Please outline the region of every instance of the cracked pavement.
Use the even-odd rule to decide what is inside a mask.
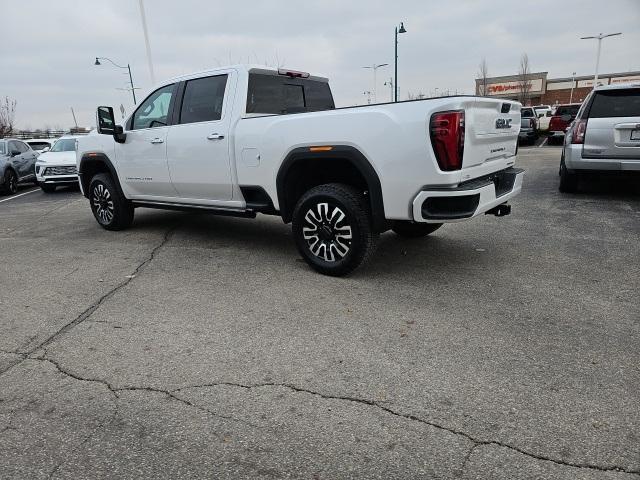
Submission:
[[[310,271],[297,255],[288,226],[272,216],[249,220],[138,209],[133,228],[122,233],[100,230],[79,192],[34,193],[0,205],[0,332],[0,478],[289,478],[640,479],[640,261],[640,191],[632,183],[589,184],[585,193],[564,196],[557,192],[558,148],[521,149],[519,164],[528,170],[523,191],[508,218],[486,217],[444,227],[427,240],[404,241],[386,232],[370,264],[345,279],[322,277]]]

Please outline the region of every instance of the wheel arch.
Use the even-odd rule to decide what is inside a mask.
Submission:
[[[325,150],[313,150],[309,147],[301,147],[294,149],[286,156],[279,169],[276,179],[276,184],[280,214],[286,223],[290,222],[296,202],[305,191],[320,184],[338,182],[360,187],[366,190],[371,211],[374,232],[383,232],[386,228],[386,220],[385,216],[382,189],[378,174],[366,157],[355,147],[343,145],[335,145]],[[323,160],[322,164],[317,162]]]
[[[92,177],[99,173],[109,173],[113,179],[116,188],[121,195],[126,198],[120,184],[119,178],[116,170],[112,162],[104,153],[95,152],[90,152],[84,154],[81,158],[78,173],[80,183],[85,197],[89,198],[89,187]]]

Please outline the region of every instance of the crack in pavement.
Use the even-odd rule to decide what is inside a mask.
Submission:
[[[462,475],[474,450],[479,447],[493,445],[508,449],[537,460],[550,462],[562,466],[606,472],[617,472],[635,475],[640,477],[640,470],[631,470],[616,466],[602,466],[586,463],[569,462],[530,452],[518,447],[496,440],[482,440],[471,434],[424,419],[415,415],[398,412],[387,406],[373,400],[354,397],[326,394],[285,383],[271,383],[245,384],[230,382],[221,382],[192,385],[169,390],[143,386],[132,386],[116,387],[104,379],[82,377],[62,367],[58,361],[46,356],[46,350],[45,355],[40,358],[28,358],[32,361],[48,362],[53,365],[61,374],[79,381],[99,383],[107,387],[116,397],[116,402],[120,399],[119,392],[128,391],[136,391],[163,394],[174,400],[183,404],[219,418],[244,424],[257,428],[263,427],[244,420],[221,414],[199,405],[179,396],[178,392],[191,389],[212,388],[220,386],[229,386],[248,390],[256,388],[275,387],[285,388],[296,392],[310,394],[324,399],[344,401],[376,408],[396,417],[421,423],[446,432],[465,438],[473,443],[472,447],[464,458],[459,473]],[[87,442],[103,425],[99,425],[81,445]],[[57,466],[53,474],[61,466]]]
[[[0,375],[2,375],[21,363],[40,349],[44,348],[53,342],[60,336],[65,334],[84,321],[88,318],[109,299],[117,293],[121,289],[130,283],[144,267],[154,260],[156,254],[168,241],[172,233],[179,228],[179,224],[167,230],[164,235],[160,243],[154,247],[146,259],[137,266],[132,274],[126,276],[126,279],[118,284],[102,296],[70,322],[66,324],[30,350],[24,353],[24,358],[10,365],[3,370],[0,370]]]
[[[227,382],[216,383],[182,387],[173,391],[175,392],[188,389],[222,386],[234,386],[246,389],[269,387],[283,387],[295,391],[318,396],[325,399],[346,401],[365,405],[377,408],[395,416],[409,420],[419,422],[430,426],[465,438],[474,443],[474,448],[482,446],[493,445],[499,446],[538,460],[551,462],[563,466],[607,472],[618,472],[636,475],[640,477],[640,470],[630,470],[617,466],[600,466],[595,464],[571,462],[555,459],[548,456],[533,453],[516,446],[495,440],[486,440],[480,439],[469,433],[426,420],[415,415],[398,412],[387,406],[373,400],[359,398],[355,397],[326,394],[284,383],[238,384]],[[472,453],[473,448],[468,455]]]

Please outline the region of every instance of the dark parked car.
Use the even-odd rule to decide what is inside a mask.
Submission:
[[[538,137],[535,120],[534,118],[521,118],[521,127],[518,138],[519,145],[533,145]]]
[[[0,190],[4,193],[12,194],[17,192],[18,184],[22,182],[36,182],[35,168],[35,164],[38,154],[29,145],[22,141],[15,139],[0,139]]]

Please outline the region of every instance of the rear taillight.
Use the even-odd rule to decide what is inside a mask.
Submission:
[[[432,115],[430,121],[430,136],[433,149],[440,169],[444,171],[451,171],[461,169],[464,150],[465,130],[465,115],[463,110],[457,111],[438,112]]]
[[[562,130],[562,129],[559,124],[561,121],[560,117],[555,116],[551,118],[549,128],[551,131]]]
[[[572,140],[571,143],[574,144],[583,144],[585,136],[587,124],[586,118],[581,120],[577,120],[573,128]]]

